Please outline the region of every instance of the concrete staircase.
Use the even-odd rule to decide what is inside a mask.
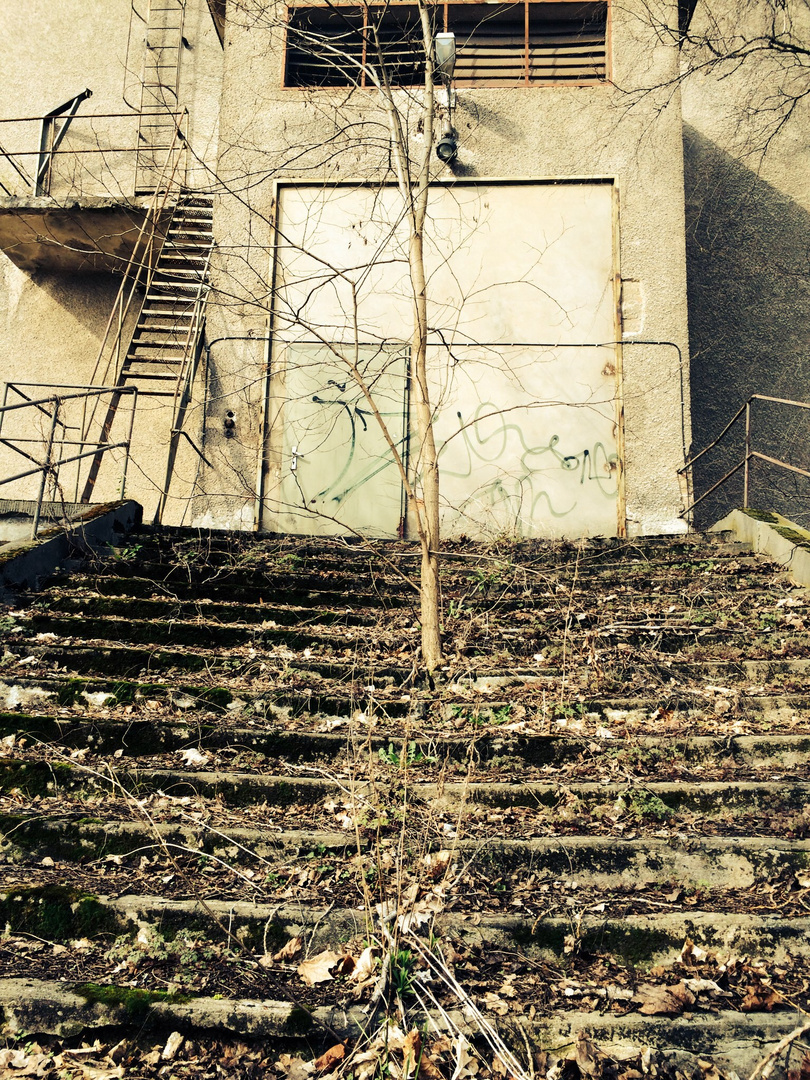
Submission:
[[[419,672],[414,595],[403,578],[417,573],[418,554],[404,542],[378,545],[167,530],[135,534],[103,564],[75,566],[1,617],[0,914],[7,927],[0,970],[4,1033],[48,1033],[65,1038],[100,1027],[230,1032],[308,1054],[357,1039],[390,1009],[404,1030],[430,1022],[482,1052],[481,1077],[493,1068],[493,1039],[503,1039],[528,1075],[561,1068],[566,1076],[605,1075],[582,1048],[595,1045],[615,1064],[654,1048],[632,1074],[706,1076],[710,1066],[742,1075],[805,1019],[810,949],[810,641],[807,597],[771,564],[716,536],[449,548],[443,570],[447,666],[432,679]],[[804,1051],[796,1039],[788,1066],[796,1069]]]

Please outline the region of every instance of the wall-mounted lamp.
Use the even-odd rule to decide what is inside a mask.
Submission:
[[[440,32],[435,35],[434,42],[435,66],[445,86],[447,94],[447,119],[440,138],[436,145],[436,154],[442,162],[448,163],[454,160],[457,154],[458,146],[457,138],[452,125],[452,102],[451,87],[456,58],[455,34],[451,32]]]
[[[456,58],[455,34],[451,32],[440,32],[435,35],[434,40],[435,65],[448,89],[453,76]]]

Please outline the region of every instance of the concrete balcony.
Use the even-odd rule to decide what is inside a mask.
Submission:
[[[85,93],[46,117],[26,117],[0,121],[0,248],[13,263],[25,271],[76,274],[124,272],[131,259],[151,261],[162,244],[173,206],[185,182],[186,142],[180,130],[180,114],[162,112],[154,116],[134,114],[73,115]],[[154,132],[148,143],[143,132]]]

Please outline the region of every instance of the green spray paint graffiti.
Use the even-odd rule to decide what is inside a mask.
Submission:
[[[556,518],[562,518],[572,513],[580,501],[577,489],[587,486],[587,498],[595,496],[614,501],[618,493],[618,454],[607,450],[603,442],[598,440],[588,447],[566,454],[559,434],[552,434],[546,443],[530,442],[521,425],[500,414],[493,402],[480,403],[471,419],[466,422],[460,410],[457,414],[459,425],[455,438],[462,441],[466,462],[459,466],[457,452],[452,469],[447,460],[441,469],[444,476],[472,480],[482,466],[499,466],[498,474],[485,480],[471,493],[468,502],[483,502],[492,507],[503,505],[512,507],[524,519],[533,520],[544,502],[546,511]],[[559,469],[571,476],[565,487],[571,502],[564,508],[554,504],[548,490],[554,472],[559,480]],[[446,441],[439,455],[440,465],[447,447]]]

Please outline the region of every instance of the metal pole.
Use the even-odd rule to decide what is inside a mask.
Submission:
[[[31,541],[36,540],[41,514],[41,510],[48,474],[51,469],[53,443],[54,439],[60,405],[60,400],[55,399],[45,463],[42,467],[40,486],[32,524]]]
[[[122,501],[125,497],[129,457],[130,452],[134,426],[135,412],[137,404],[137,396],[138,392],[137,387],[133,387],[134,392],[133,396],[127,440],[125,447],[125,457],[122,474],[120,497]]]
[[[745,412],[745,449],[743,507],[747,510],[749,503],[749,467],[751,452],[751,407],[750,400],[746,403]]]

